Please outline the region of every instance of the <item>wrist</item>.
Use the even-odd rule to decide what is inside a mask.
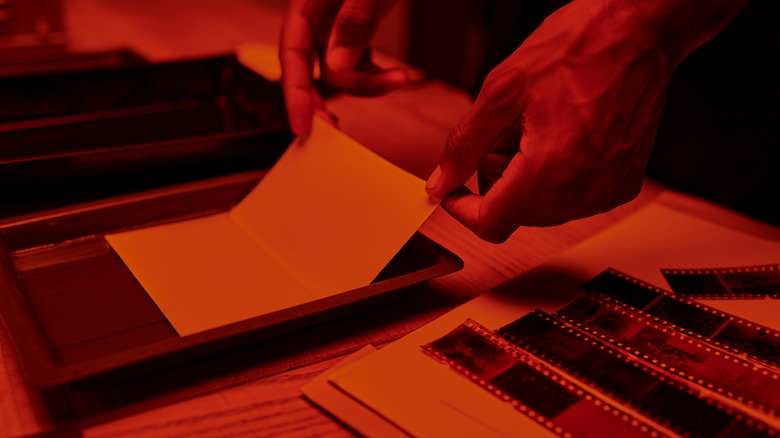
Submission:
[[[664,54],[670,65],[674,68],[693,51],[716,35],[749,0],[653,0],[647,1],[615,0],[613,4],[624,12],[645,37],[648,44],[657,46]]]

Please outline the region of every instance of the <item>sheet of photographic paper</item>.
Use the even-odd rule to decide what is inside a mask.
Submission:
[[[107,235],[107,240],[179,334],[183,336],[218,327],[368,285],[423,223],[437,205],[424,190],[425,181],[395,166],[352,140],[322,120],[316,118],[310,136],[293,142],[275,165],[252,191],[230,211],[202,218]]]
[[[652,204],[624,221],[525,274],[452,311],[413,333],[352,365],[329,375],[331,383],[392,423],[414,435],[436,436],[462,430],[484,435],[509,436],[520,430],[528,430],[532,435],[549,436],[556,433],[538,420],[518,411],[517,406],[454,370],[450,364],[434,359],[421,347],[443,338],[466,320],[476,321],[487,330],[495,332],[537,309],[549,315],[563,308],[585,292],[579,285],[596,277],[609,267],[669,290],[661,269],[671,267],[691,269],[736,266],[759,266],[780,261],[780,242],[765,240],[684,214],[659,204]],[[780,308],[774,299],[711,300],[704,302],[707,309],[720,310],[749,319],[774,330],[780,329]],[[669,431],[710,427],[697,421],[697,413],[681,406],[674,412],[633,411],[632,415],[639,421],[657,424],[652,418],[673,417]],[[574,378],[596,388],[607,404],[622,408],[633,387],[622,388],[627,392],[598,388],[597,381],[605,385],[620,381],[620,375],[598,376],[593,368],[585,368],[595,373]],[[639,370],[627,368],[613,358],[626,352],[613,349],[616,353],[601,358],[628,373],[640,374],[657,373],[653,378],[637,380],[656,386],[662,374],[650,366]],[[567,363],[582,351],[573,346],[557,353],[561,361],[557,370],[571,376],[565,369],[588,364],[583,358]],[[697,373],[724,386],[739,384],[721,375],[716,375],[706,358]],[[656,406],[654,396],[686,393],[673,380],[659,389],[645,400],[647,406]],[[708,405],[695,400],[696,404],[720,421],[711,424],[726,426],[735,419],[717,407],[710,413]],[[776,417],[763,410],[748,406],[756,416],[778,428]],[[776,402],[771,394],[762,390],[754,392],[764,406]],[[678,330],[672,328],[671,343],[679,342]],[[750,374],[757,384],[768,385],[759,375]],[[734,423],[736,427],[753,427],[745,423]],[[696,357],[698,351],[681,350]],[[668,305],[664,311],[676,308]],[[728,403],[727,397],[718,403]]]

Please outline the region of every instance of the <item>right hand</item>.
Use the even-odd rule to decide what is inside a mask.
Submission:
[[[552,14],[503,62],[489,74],[470,112],[450,133],[438,167],[426,185],[430,195],[441,199],[446,210],[481,238],[496,243],[502,242],[520,226],[549,226],[603,212],[630,200],[639,192],[666,94],[667,85],[675,64],[669,61],[664,50],[657,45],[644,24],[646,18],[635,8],[587,0],[575,0]],[[477,171],[480,192],[474,194],[461,185]]]
[[[519,226],[548,226],[604,212],[632,199],[640,190],[673,70],[686,55],[721,29],[746,0],[703,0],[684,2],[613,0],[604,1],[574,0],[551,15],[503,62],[489,74],[470,112],[450,133],[438,167],[426,183],[429,195],[442,199],[443,208],[484,240],[501,243]],[[462,185],[477,171],[479,193],[472,193]]]
[[[397,0],[290,0],[283,24],[280,45],[280,57],[283,74],[282,83],[290,126],[295,135],[306,135],[310,130],[313,113],[316,108],[322,108],[322,101],[314,85],[313,70],[315,56],[319,57],[322,82],[330,87],[356,95],[378,95],[409,83],[408,74],[400,68],[384,70],[372,63],[369,44],[379,20]]]

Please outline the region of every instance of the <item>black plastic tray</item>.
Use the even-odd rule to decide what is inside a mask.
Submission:
[[[269,81],[240,64],[234,55],[184,61],[94,68],[56,73],[31,73],[0,77],[0,217],[10,217],[41,210],[236,172],[270,167],[291,140],[279,85]]]
[[[0,314],[13,340],[29,380],[34,386],[47,387],[125,377],[222,351],[336,318],[393,299],[432,278],[458,270],[463,266],[459,258],[418,233],[406,245],[371,285],[269,314],[188,336],[179,336],[105,241],[103,234],[139,225],[175,221],[225,210],[243,197],[263,175],[263,170],[219,177],[42,212],[0,220]]]

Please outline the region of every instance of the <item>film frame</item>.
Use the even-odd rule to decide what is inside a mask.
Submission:
[[[614,303],[589,294],[582,296],[556,312],[554,316],[623,351],[652,366],[662,369],[670,376],[688,385],[697,385],[716,392],[737,402],[776,417],[780,417],[780,376],[772,369],[731,354],[705,342],[664,326]]]
[[[698,302],[677,296],[656,286],[644,282],[614,269],[610,268],[580,286],[585,289],[611,300],[627,308],[686,334],[711,343],[721,348],[773,366],[780,367],[780,333],[770,328],[762,326],[751,321],[709,307]],[[633,292],[637,292],[637,297],[630,297]]]
[[[660,269],[674,294],[689,299],[749,299],[780,298],[780,271],[777,264],[737,267],[697,269]]]
[[[502,400],[555,434],[564,437],[600,437],[610,433],[618,436],[659,438],[668,436],[654,427],[605,401],[594,393],[576,384],[542,362],[473,320],[469,319],[442,337],[422,346],[423,351]],[[483,350],[486,357],[479,359],[468,356],[479,355]],[[599,424],[599,429],[593,429],[593,424]]]
[[[500,334],[525,350],[564,370],[578,379],[632,408],[661,425],[683,436],[700,436],[719,437],[723,436],[778,437],[778,431],[758,419],[746,415],[713,399],[704,397],[687,386],[668,378],[617,350],[613,349],[594,338],[541,311],[537,310],[499,329]]]

